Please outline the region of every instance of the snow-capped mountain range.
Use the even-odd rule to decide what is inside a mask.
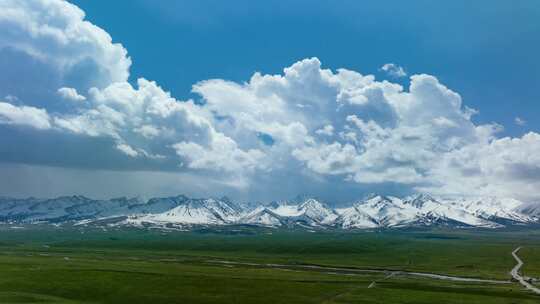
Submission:
[[[540,224],[540,205],[522,202],[514,199],[487,197],[465,197],[443,198],[421,194],[402,198],[379,195],[372,195],[353,203],[349,207],[332,208],[316,198],[302,197],[288,201],[279,201],[262,204],[238,204],[226,198],[193,199],[182,195],[171,197],[153,198],[146,201],[136,198],[118,198],[107,200],[96,200],[81,196],[67,196],[50,199],[30,198],[26,199],[0,198],[0,222],[11,224],[49,223],[54,224],[91,225],[186,228],[198,225],[251,225],[273,227],[294,227],[356,229],[439,226],[497,228],[514,225],[529,225]]]

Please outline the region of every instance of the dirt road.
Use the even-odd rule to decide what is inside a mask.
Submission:
[[[385,269],[364,269],[356,268],[334,267],[311,265],[296,265],[274,264],[268,264],[248,263],[220,260],[208,260],[207,263],[227,265],[249,266],[258,267],[273,268],[295,270],[311,270],[337,274],[348,274],[371,273],[381,273],[388,274],[390,273],[394,276],[412,276],[429,278],[433,279],[454,281],[499,284],[510,284],[510,281],[497,280],[452,276],[432,273],[422,272],[416,272],[399,270]]]
[[[527,289],[537,294],[540,294],[540,289],[536,287],[531,284],[522,276],[521,276],[519,271],[524,264],[517,254],[517,253],[521,248],[522,247],[518,247],[511,253],[517,263],[510,273],[513,278],[515,279],[522,285]]]

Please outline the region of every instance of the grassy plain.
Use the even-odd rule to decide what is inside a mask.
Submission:
[[[520,255],[525,263],[523,270],[526,275],[540,278],[540,230],[508,230],[500,231],[472,230],[360,231],[351,232],[333,231],[280,230],[244,227],[199,229],[191,232],[168,232],[138,229],[62,228],[47,226],[29,226],[18,230],[4,226],[0,228],[0,303],[288,303],[540,303],[540,297],[529,293],[515,283],[502,285],[445,281],[397,275],[389,277],[387,273],[346,274],[304,269],[278,269],[246,265],[218,264],[215,260],[251,263],[305,264],[370,269],[409,270],[490,279],[509,280],[508,273],[515,263],[509,252],[519,245],[524,246]]]

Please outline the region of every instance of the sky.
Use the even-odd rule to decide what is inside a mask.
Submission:
[[[373,191],[400,196],[421,191],[439,195],[494,195],[538,202],[540,185],[540,122],[535,118],[540,116],[540,6],[533,0],[510,3],[506,1],[359,1],[184,1],[146,0],[120,1],[0,0],[0,195],[24,197],[82,194],[97,198],[185,194],[199,197],[227,195],[238,200],[264,200],[289,198],[297,194],[315,195],[332,202],[351,201]]]

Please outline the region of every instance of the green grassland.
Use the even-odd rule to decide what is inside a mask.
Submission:
[[[293,265],[306,264],[355,268],[410,270],[490,279],[509,280],[508,273],[515,263],[509,253],[518,245],[524,246],[520,255],[525,263],[523,271],[527,276],[540,277],[540,231],[518,230],[493,231],[475,230],[357,231],[353,232],[331,231],[280,230],[244,227],[199,229],[191,232],[146,230],[142,229],[58,228],[50,226],[29,226],[22,229],[15,229],[5,226],[0,228],[0,303],[296,303],[540,303],[540,297],[524,290],[517,284],[493,284],[444,281],[399,275],[389,277],[387,273],[360,273],[350,274],[296,268],[286,269],[267,268],[255,265],[219,264],[215,260],[266,264],[273,263]]]

